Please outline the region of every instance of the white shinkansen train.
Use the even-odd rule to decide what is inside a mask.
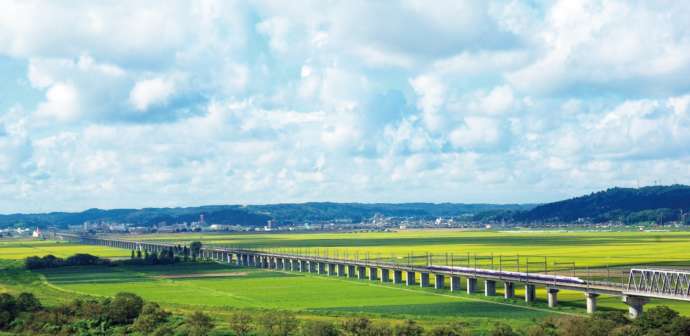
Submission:
[[[482,269],[478,269],[465,267],[456,267],[433,265],[427,268],[431,270],[450,272],[455,272],[472,273],[479,276],[502,277],[512,277],[538,281],[558,282],[576,284],[585,284],[585,281],[577,277],[564,276],[532,273],[505,271]]]

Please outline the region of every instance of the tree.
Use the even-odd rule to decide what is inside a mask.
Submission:
[[[136,257],[137,259],[141,259],[142,258],[142,254],[141,250],[137,250],[136,253]]]
[[[346,335],[355,336],[366,335],[371,326],[371,322],[368,318],[362,317],[358,317],[356,318],[352,318],[347,320],[343,322],[342,327],[346,334]]]
[[[413,320],[407,320],[402,324],[396,325],[394,329],[394,335],[399,336],[421,336],[424,332],[424,328],[419,325]]]
[[[286,312],[272,312],[263,314],[258,318],[258,323],[262,333],[267,336],[287,336],[293,333],[298,328],[298,321],[292,313]]]
[[[190,248],[192,257],[192,260],[196,260],[197,256],[199,256],[201,248],[202,248],[202,243],[198,241],[195,241],[190,244]]]
[[[17,312],[17,306],[15,298],[11,295],[3,292],[0,296],[0,329],[6,329],[14,320],[16,316]]]
[[[42,305],[40,302],[32,293],[23,292],[16,298],[16,306],[18,311],[25,312],[34,312],[42,309]]]
[[[185,318],[184,327],[187,332],[189,336],[203,336],[208,335],[210,331],[215,327],[210,317],[202,312],[196,311]]]
[[[134,322],[132,326],[132,330],[138,331],[144,334],[149,334],[155,331],[159,326],[167,321],[171,314],[161,308],[158,304],[153,302],[149,302],[144,305],[141,312],[137,318]]]
[[[302,335],[317,336],[338,336],[340,333],[337,327],[333,323],[325,321],[313,320],[309,320],[302,323],[301,327],[302,331]]]
[[[494,327],[494,329],[490,332],[489,336],[519,336],[509,325],[501,323],[497,323]],[[587,335],[585,334],[580,334],[583,335]]]
[[[131,255],[130,259],[135,259],[136,257],[135,251],[133,250],[131,251]]]
[[[229,328],[235,335],[240,336],[244,336],[248,335],[252,330],[252,319],[251,315],[245,312],[241,311],[237,311],[230,315],[229,322]]]
[[[143,302],[142,298],[132,293],[121,292],[116,294],[116,296],[108,306],[108,317],[113,324],[126,324],[131,322],[138,317],[142,310],[144,302]]]

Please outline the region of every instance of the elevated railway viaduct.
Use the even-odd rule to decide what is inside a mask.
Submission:
[[[619,296],[628,305],[630,318],[636,318],[642,314],[644,305],[653,298],[690,301],[690,272],[682,270],[656,269],[631,269],[626,282],[589,281],[574,277],[537,273],[500,271],[489,269],[430,265],[422,266],[367,260],[357,260],[297,254],[269,252],[250,249],[201,246],[199,257],[229,264],[245,267],[253,267],[298,272],[309,272],[333,276],[353,278],[412,286],[431,287],[444,290],[448,279],[450,291],[461,291],[461,279],[465,279],[467,293],[475,293],[478,289],[478,282],[483,280],[484,296],[495,296],[497,283],[503,284],[503,296],[507,299],[514,298],[516,285],[524,286],[525,290],[524,300],[529,303],[535,300],[537,287],[546,288],[548,305],[554,308],[558,303],[558,294],[560,290],[580,291],[585,295],[588,314],[594,313],[597,308],[597,298],[601,295]],[[180,249],[178,244],[90,237],[68,234],[57,234],[63,239],[78,243],[152,252],[160,252],[167,249]]]

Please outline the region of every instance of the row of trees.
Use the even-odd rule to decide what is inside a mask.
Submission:
[[[467,324],[459,322],[437,325],[426,329],[411,319],[397,325],[381,321],[375,322],[363,317],[353,318],[337,323],[321,320],[305,320],[300,323],[293,314],[284,312],[276,313],[252,314],[238,310],[230,316],[228,325],[234,335],[241,336],[259,335],[264,336],[285,336],[292,335],[315,336],[465,336],[477,335],[498,336],[661,336],[690,336],[690,319],[665,306],[661,306],[649,310],[640,319],[630,320],[621,312],[600,312],[591,317],[570,316],[549,318],[522,330],[516,330],[507,324],[497,323],[490,331],[480,334],[475,334]]]
[[[79,299],[67,304],[49,308],[45,307],[30,293],[22,293],[16,297],[3,292],[0,296],[0,329],[12,333],[32,335],[51,335],[55,336],[70,335],[144,335],[165,336],[180,335],[199,336],[208,335],[214,326],[210,317],[200,312],[195,312],[185,317],[174,315],[162,309],[158,304],[151,302],[145,302],[139,296],[129,293],[119,293],[113,298],[108,298],[100,300],[89,299],[85,300]]]
[[[107,259],[103,259],[94,255],[86,254],[75,254],[65,259],[57,257],[53,255],[48,255],[41,257],[35,256],[27,257],[25,260],[25,268],[30,269],[37,269],[70,266],[104,265],[110,265],[111,261]]]

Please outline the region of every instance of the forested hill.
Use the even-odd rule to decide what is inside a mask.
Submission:
[[[629,224],[645,222],[664,222],[680,220],[682,215],[690,211],[690,186],[682,185],[674,185],[670,186],[654,186],[639,188],[613,188],[603,191],[562,201],[540,205],[528,211],[512,213],[513,220],[520,222],[540,221],[545,222],[574,222],[580,220],[595,222],[618,221]],[[684,216],[687,222],[689,216]]]
[[[22,214],[0,215],[0,227],[17,226],[54,226],[63,227],[81,224],[86,221],[106,221],[133,224],[143,226],[151,226],[164,222],[168,224],[197,221],[203,213],[207,223],[252,226],[264,226],[268,220],[275,220],[278,225],[287,224],[302,224],[306,222],[338,220],[350,220],[355,223],[378,214],[388,217],[405,217],[427,219],[439,217],[471,216],[480,212],[489,211],[528,210],[534,205],[499,205],[485,204],[429,203],[377,204],[320,202],[316,203],[253,205],[225,205],[173,208],[115,209],[111,210],[91,209],[81,212],[59,212],[36,214]]]

